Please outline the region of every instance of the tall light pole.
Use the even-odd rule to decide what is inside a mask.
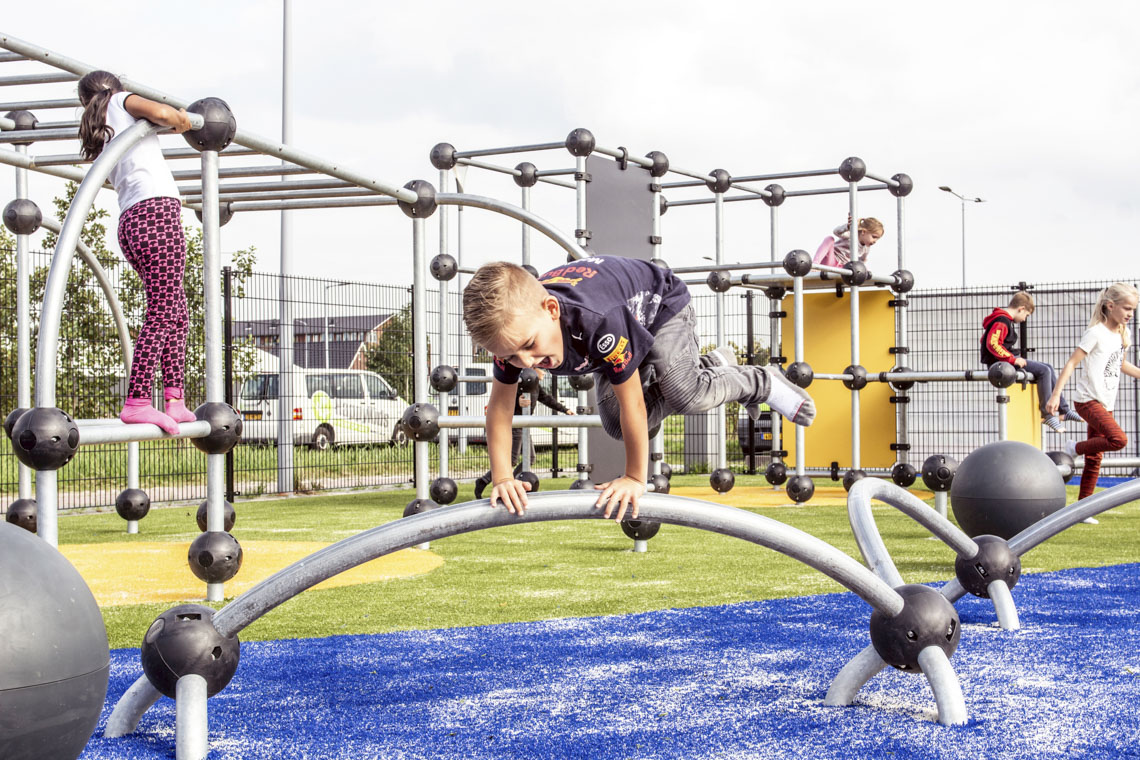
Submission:
[[[966,201],[979,203],[986,202],[978,197],[970,198],[962,195],[954,191],[948,186],[940,186],[939,189],[955,196],[961,201],[961,209],[962,231],[961,235],[962,255],[962,287],[965,288],[966,284]]]

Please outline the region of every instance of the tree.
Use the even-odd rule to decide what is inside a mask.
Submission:
[[[412,306],[410,301],[388,320],[383,326],[377,342],[369,346],[365,352],[365,361],[368,369],[385,377],[405,400],[414,401],[414,344]],[[428,355],[422,359],[430,365],[430,341]]]

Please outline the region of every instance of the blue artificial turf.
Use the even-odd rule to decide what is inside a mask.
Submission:
[[[239,670],[229,687],[210,701],[211,758],[687,758],[1140,758],[1140,564],[1024,576],[1013,593],[1024,628],[1003,633],[987,600],[964,598],[958,605],[963,625],[960,647],[951,660],[962,682],[970,723],[946,728],[935,721],[934,702],[924,677],[888,670],[873,678],[850,708],[826,708],[821,700],[844,662],[868,644],[869,606],[851,593],[629,615],[362,636],[245,643]],[[137,650],[115,650],[107,709],[83,758],[173,758],[173,701],[162,698],[130,737],[110,741],[100,735],[111,706],[140,672]]]

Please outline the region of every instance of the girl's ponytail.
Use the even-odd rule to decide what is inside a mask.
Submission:
[[[114,137],[114,129],[106,124],[106,112],[111,97],[123,89],[120,81],[111,73],[104,71],[93,71],[81,78],[78,85],[78,95],[84,110],[79,129],[82,153],[85,159],[92,160],[100,155],[106,142]]]
[[[1137,288],[1127,283],[1117,282],[1104,289],[1100,294],[1094,307],[1089,323],[1090,328],[1096,325],[1107,321],[1107,308],[1109,303],[1117,303],[1129,298],[1137,299],[1138,295]],[[1119,330],[1124,348],[1127,349],[1131,344],[1130,336],[1127,324],[1123,324]]]

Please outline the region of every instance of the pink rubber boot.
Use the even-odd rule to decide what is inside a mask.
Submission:
[[[169,434],[175,435],[180,431],[177,422],[169,416],[157,410],[145,399],[127,398],[119,417],[126,424],[155,424]]]
[[[182,389],[169,387],[164,389],[165,406],[166,414],[176,422],[192,422],[196,421],[196,417],[192,411],[188,410],[184,403],[183,394]]]

